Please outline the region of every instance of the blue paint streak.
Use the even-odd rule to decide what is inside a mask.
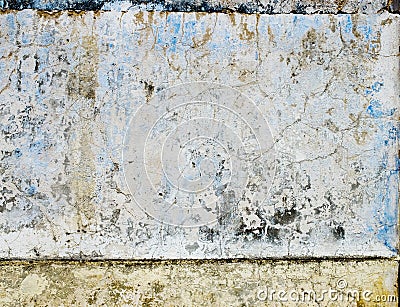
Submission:
[[[20,158],[22,155],[22,151],[18,148],[17,147],[14,151],[15,156],[18,158]]]
[[[8,34],[10,37],[11,38],[15,35],[16,31],[16,28],[14,14],[8,14],[6,18],[7,20],[8,25],[6,27],[8,30]]]
[[[380,191],[375,199],[374,214],[376,216],[378,229],[376,232],[377,239],[385,245],[387,249],[394,253],[398,253],[397,246],[397,233],[398,211],[399,192],[397,188],[397,184],[399,180],[400,160],[396,158],[394,170],[390,168],[389,158],[393,158],[389,155],[389,151],[386,150],[382,155],[382,157],[379,162],[379,172],[382,176],[380,182]],[[379,124],[380,130],[385,131],[384,135],[380,134],[376,140],[378,142],[377,147],[380,148],[380,144],[382,144],[383,138],[389,137],[389,139],[395,138],[397,140],[399,136],[398,127],[392,125],[388,126],[383,122],[381,126]],[[392,146],[396,146],[396,142],[392,140]],[[384,144],[388,143],[387,139]],[[373,229],[369,230],[373,232]]]
[[[357,30],[363,34],[365,40],[369,40],[372,34],[372,30],[371,26],[367,25],[361,25],[357,27]]]
[[[372,86],[367,88],[365,91],[365,95],[369,95],[374,96],[374,94],[380,92],[382,87],[383,87],[384,83],[382,82],[376,81]]]
[[[377,118],[381,117],[383,114],[383,113],[380,109],[381,105],[382,106],[379,100],[374,99],[370,101],[370,105],[367,108],[367,113],[371,115],[372,117]]]
[[[176,53],[177,43],[178,42],[177,37],[181,29],[182,22],[181,21],[181,15],[169,15],[167,19],[167,28],[168,28],[172,27],[173,33],[173,35],[169,42],[167,42],[167,46],[169,47],[169,51],[173,53]],[[168,33],[168,37],[172,34]]]
[[[377,198],[380,212],[375,212],[376,216],[379,217],[379,223],[380,227],[377,233],[377,237],[391,252],[397,253],[397,249],[395,243],[397,237],[396,228],[397,222],[398,210],[397,206],[393,207],[391,203],[391,198],[398,200],[398,191],[394,188],[390,189],[390,184],[394,179],[394,182],[398,182],[399,178],[398,174],[399,172],[398,166],[396,170],[391,170],[387,176],[385,182],[383,191],[379,194]],[[387,160],[382,162],[382,166],[386,169],[387,165]],[[396,178],[391,179],[392,175]],[[383,157],[387,159],[387,154],[386,152],[386,157]]]
[[[49,50],[48,48],[38,48],[36,52],[36,54],[38,65],[38,70],[40,71],[46,67],[47,67],[48,64]]]
[[[158,26],[153,26],[153,32],[158,33],[156,41],[156,47],[163,49],[166,47],[168,53],[176,53],[178,45],[178,36],[183,26],[182,24],[181,15],[169,15],[166,21],[166,24]]]
[[[347,15],[346,19],[345,32],[347,33],[351,33],[353,28],[352,19],[351,21],[351,16],[349,15]]]
[[[33,185],[31,185],[26,191],[28,195],[32,196],[37,193],[37,187]]]
[[[391,140],[395,141],[399,139],[400,139],[400,132],[398,128],[394,126],[389,129],[389,133],[388,138]]]
[[[25,45],[30,43],[31,42],[29,36],[24,33],[23,35],[22,33],[22,42],[21,40],[22,44],[23,44]]]
[[[370,100],[370,104],[367,108],[366,112],[371,116],[374,118],[380,118],[384,116],[391,116],[395,113],[396,109],[397,108],[393,108],[388,110],[383,110],[381,109],[382,105],[379,100],[375,99]]]
[[[30,146],[29,150],[31,153],[40,154],[42,153],[46,146],[43,141],[37,141],[33,143]]]
[[[194,21],[187,21],[189,22],[185,22],[183,27],[184,31],[183,30],[184,34],[182,38],[182,42],[184,45],[188,45],[192,46],[193,44],[193,39],[196,35],[196,22]]]
[[[54,31],[50,32],[43,32],[39,37],[39,44],[44,45],[50,45],[54,43],[55,39],[54,35]]]
[[[320,28],[323,24],[322,20],[321,22],[321,17],[318,15],[317,14],[314,18],[315,27],[318,28]]]
[[[384,84],[383,82],[377,82],[379,81],[375,82],[372,86],[373,87],[371,87],[374,92],[380,92],[381,88]]]
[[[293,29],[288,34],[287,32],[288,37],[293,37],[297,39],[303,37],[311,28],[315,28],[316,24],[311,20],[308,18],[303,17],[305,16],[295,16],[293,19]],[[274,31],[275,33],[275,28]]]
[[[374,92],[372,90],[367,88],[365,91],[365,95],[369,95]]]
[[[173,32],[175,35],[178,34],[181,28],[181,15],[169,15],[167,19],[167,25],[172,24]]]

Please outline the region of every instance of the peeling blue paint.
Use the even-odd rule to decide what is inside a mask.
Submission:
[[[392,108],[387,110],[382,110],[382,105],[378,99],[372,99],[370,102],[369,106],[367,108],[367,113],[373,117],[374,118],[388,117],[393,116],[396,110],[396,108]]]
[[[168,53],[177,53],[178,36],[181,30],[182,23],[180,14],[176,15],[172,15],[168,16],[166,23],[162,25],[156,26],[153,25],[154,33],[157,33],[156,43],[161,50],[166,47]],[[172,33],[166,33],[166,29],[172,29]]]
[[[389,138],[391,140],[395,141],[399,139],[400,137],[400,132],[398,128],[394,126],[389,129],[388,139]]]
[[[42,32],[40,36],[38,38],[39,41],[37,42],[41,45],[45,45],[45,46],[53,44],[55,40],[54,33],[54,31],[48,32],[50,31],[45,31],[47,32]]]
[[[372,30],[371,26],[367,25],[361,25],[357,27],[357,30],[363,34],[366,41],[369,40],[372,34]]]
[[[14,150],[15,157],[16,156],[18,158],[20,158],[22,156],[22,152],[21,149],[17,148]]]
[[[346,15],[346,21],[345,28],[344,28],[346,33],[351,33],[353,28],[353,24],[352,22],[351,15]]]
[[[36,141],[30,145],[30,147],[29,151],[36,154],[42,154],[42,153],[46,146],[45,145],[43,141]]]
[[[384,84],[383,82],[376,81],[371,87],[374,92],[380,92],[381,88]]]
[[[314,23],[310,21],[310,19],[303,16],[295,16],[293,19],[293,23],[294,25],[293,30],[290,34],[291,37],[295,37],[300,38],[298,37],[303,37],[310,28],[314,26]]]
[[[33,185],[32,185],[28,187],[27,191],[26,191],[29,196],[32,196],[36,194],[37,192],[37,187]]]
[[[194,21],[188,21],[184,23],[183,30],[182,44],[186,45],[193,46],[193,38],[195,37],[196,33],[196,22]]]
[[[374,99],[370,101],[370,105],[367,108],[367,113],[371,115],[372,117],[377,118],[382,117],[384,113],[379,109],[383,106],[382,105],[379,101],[379,100]]]
[[[376,234],[377,239],[385,245],[391,252],[396,253],[398,252],[397,240],[398,207],[399,193],[398,189],[399,175],[399,167],[398,158],[394,157],[387,152],[389,151],[385,151],[380,154],[380,159],[377,159],[377,172],[376,176],[380,179],[375,183],[380,186],[379,191],[375,198],[373,212],[377,219],[377,227],[375,231],[371,228],[369,230]],[[398,128],[391,123],[382,121],[378,125],[379,131],[380,131],[375,140],[375,144],[376,149],[382,148],[381,143],[388,145],[389,140],[392,146],[396,141],[398,137]],[[394,169],[393,166],[393,160],[394,162]]]
[[[16,28],[15,21],[15,16],[11,14],[10,14],[8,15],[7,15],[6,19],[8,23],[7,25],[8,33],[9,36],[12,37],[15,35]]]
[[[398,191],[394,188],[389,188],[392,186],[391,182],[398,182],[399,178],[399,174],[398,169],[389,171],[386,176],[382,183],[382,185],[387,189],[381,189],[385,192],[381,192],[377,197],[377,208],[375,208],[375,213],[379,221],[379,226],[377,234],[377,238],[392,252],[397,253],[397,241],[396,239],[397,235],[398,209],[396,205],[397,202],[391,203],[391,201],[399,199]],[[387,155],[385,155],[382,161],[382,165],[386,170],[387,164]]]

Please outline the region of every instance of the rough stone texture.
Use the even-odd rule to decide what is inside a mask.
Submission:
[[[67,9],[74,10],[140,10],[173,11],[190,12],[194,11],[215,12],[228,12],[273,14],[292,13],[302,14],[323,13],[376,13],[384,10],[388,10],[392,12],[398,12],[399,8],[398,4],[398,0],[298,0],[263,0],[257,1],[235,0],[135,0],[128,1],[110,0],[95,0],[91,1],[79,0],[0,0],[0,8],[21,10],[22,9],[59,10],[63,10]]]
[[[265,261],[245,262],[197,262],[127,263],[53,263],[11,264],[7,266],[0,266],[0,306],[225,306],[382,306],[397,306],[397,263],[390,261],[380,261],[318,262]]]
[[[399,160],[398,156],[399,56],[399,17],[385,12],[378,15],[264,15],[148,12],[58,12],[51,14],[39,11],[26,10],[0,14],[0,133],[0,257],[5,258],[224,258],[241,257],[396,256],[398,243],[397,222]],[[274,169],[255,160],[252,168],[248,167],[250,153],[230,145],[227,151],[207,152],[206,141],[196,155],[201,160],[169,160],[153,166],[152,172],[145,173],[133,170],[125,181],[123,169],[128,169],[130,161],[123,161],[121,154],[127,145],[151,161],[158,161],[165,134],[189,138],[175,129],[192,118],[206,118],[222,126],[211,126],[211,137],[223,140],[233,133],[265,152],[274,145]],[[190,163],[195,170],[207,159],[213,162],[208,167],[218,166],[207,194],[171,188],[157,171]],[[185,228],[158,222],[161,218],[154,215],[154,205],[165,200],[188,211],[180,211],[188,226],[198,223],[190,205],[199,206],[215,217],[214,224]],[[131,118],[142,105],[153,106],[157,101],[162,117],[151,126],[146,117]],[[124,135],[132,124],[149,136],[147,148],[131,140],[124,146]],[[154,192],[145,196],[155,199],[143,203],[131,189],[142,190],[140,183],[147,176],[155,181]],[[261,115],[267,120],[275,143],[254,143],[254,135],[265,136],[270,131],[258,129]],[[242,177],[229,177],[238,170],[248,176],[242,195],[225,183],[240,184]],[[255,105],[247,114],[237,115],[240,104],[251,99]],[[196,81],[209,81],[206,90],[198,97]],[[173,99],[181,99],[183,106],[175,110],[167,110]],[[180,95],[166,89],[185,83]],[[207,99],[205,104],[193,107],[197,97]],[[218,84],[230,87],[232,92],[221,91]],[[175,146],[191,147],[174,138]],[[224,155],[236,163],[223,164]],[[263,184],[273,177],[271,187]]]
[[[270,0],[254,1],[232,0],[186,0],[168,1],[0,0],[0,39],[0,259],[0,306],[398,306],[398,301],[399,105],[399,16],[399,0]],[[345,259],[356,257],[385,256],[387,260]],[[273,260],[231,260],[235,258],[269,258]],[[201,260],[159,260],[163,258],[197,258]],[[339,256],[331,261],[308,258]],[[336,15],[304,16],[329,12]],[[110,262],[110,258],[129,260]],[[293,257],[309,260],[289,260]]]

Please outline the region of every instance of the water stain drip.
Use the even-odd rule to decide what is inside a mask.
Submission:
[[[82,46],[85,51],[81,58],[79,63],[72,74],[71,73],[68,79],[67,90],[68,96],[73,99],[82,98],[91,99],[95,100],[95,90],[98,85],[97,78],[98,56],[99,56],[97,46],[97,38],[94,36],[86,36],[82,38]]]
[[[67,84],[67,93],[73,104],[77,104],[76,111],[80,119],[80,123],[74,128],[73,137],[73,152],[71,155],[72,172],[71,177],[71,189],[74,195],[74,203],[77,209],[78,215],[78,230],[84,230],[92,221],[95,214],[94,199],[96,195],[95,166],[95,158],[92,150],[93,138],[93,119],[95,112],[96,86],[98,86],[97,75],[99,55],[96,36],[83,36],[81,45],[84,50],[81,55],[78,63],[74,70],[69,76]]]

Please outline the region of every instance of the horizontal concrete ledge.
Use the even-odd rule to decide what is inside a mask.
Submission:
[[[371,1],[361,0],[284,0],[263,0],[259,1],[233,0],[134,0],[127,1],[113,0],[96,0],[92,1],[86,0],[54,0],[50,1],[36,0],[0,0],[0,9],[11,9],[15,10],[34,9],[50,11],[64,10],[85,11],[96,11],[100,10],[109,11],[123,11],[132,10],[155,11],[182,12],[233,12],[249,14],[259,13],[262,14],[279,14],[286,13],[307,14],[326,13],[330,14],[347,13],[376,13],[386,10],[393,13],[399,12],[399,0],[381,0]]]
[[[132,262],[109,263],[77,262],[10,263],[6,266],[0,266],[0,306],[7,306],[128,306],[351,306],[397,306],[398,298],[398,265],[396,261],[379,260],[375,261],[348,261],[344,262],[332,261],[308,262],[282,261],[252,262],[181,262],[177,263],[165,262],[147,264]]]

